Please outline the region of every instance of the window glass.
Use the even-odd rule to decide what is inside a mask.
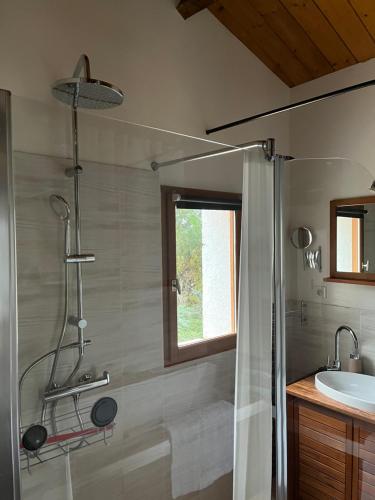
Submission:
[[[361,250],[360,245],[361,241],[360,234],[360,218],[342,217],[338,216],[337,219],[337,271],[342,272],[360,272],[361,265],[360,261],[361,257]]]
[[[235,212],[231,210],[180,208],[175,207],[176,231],[176,272],[180,290],[177,299],[177,314],[178,344],[183,345],[235,333],[236,289],[235,231]]]

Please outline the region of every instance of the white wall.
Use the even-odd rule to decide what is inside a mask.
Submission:
[[[353,327],[359,337],[361,353],[364,359],[365,370],[369,373],[375,373],[374,357],[375,345],[375,334],[372,326],[375,291],[374,287],[323,282],[323,278],[329,275],[329,201],[335,199],[375,194],[368,190],[375,176],[374,152],[375,110],[372,104],[375,97],[375,88],[368,88],[294,111],[290,113],[291,133],[291,153],[298,158],[309,157],[323,159],[296,161],[287,166],[288,188],[287,194],[288,204],[287,237],[297,225],[307,225],[313,230],[313,249],[322,246],[322,272],[303,270],[302,252],[295,250],[287,242],[287,273],[289,297],[307,302],[305,313],[306,322],[290,328],[290,352],[299,352],[299,360],[292,356],[288,359],[297,377],[301,376],[305,370],[312,370],[325,363],[329,354],[333,355],[333,339],[337,327],[346,323]],[[308,97],[372,79],[375,71],[375,59],[343,70],[292,89],[292,102]],[[342,345],[342,356],[347,357],[352,344],[348,341]],[[320,297],[317,293],[322,285],[326,287],[327,297]],[[324,159],[328,157],[341,157],[347,159]]]
[[[175,0],[126,0],[121,2],[117,0],[79,0],[32,0],[3,0],[1,12],[0,54],[1,66],[0,87],[9,89],[18,96],[29,97],[45,102],[51,102],[50,85],[57,79],[70,76],[80,53],[85,52],[91,57],[93,75],[114,83],[126,91],[127,99],[124,107],[113,111],[111,115],[130,121],[202,136],[206,127],[275,105],[283,103],[289,98],[289,89],[254,56],[206,10],[185,22],[175,8]]]
[[[364,89],[295,110],[290,113],[291,137],[291,154],[297,157],[344,157],[361,164],[375,175],[375,166],[373,159],[375,152],[374,129],[375,125],[375,108],[372,104],[375,98],[375,86]],[[291,89],[291,98],[292,102],[309,97],[341,88],[368,80],[373,79],[375,71],[375,58],[365,63],[361,63]]]
[[[185,22],[175,8],[175,0],[105,0],[58,0],[4,0],[1,5],[0,56],[0,88],[10,89],[17,98],[15,108],[15,146],[18,150],[55,155],[70,156],[70,118],[68,109],[54,103],[50,93],[50,86],[57,79],[70,76],[80,53],[86,52],[91,59],[93,76],[110,81],[126,91],[127,97],[124,107],[101,113],[130,122],[144,124],[207,138],[204,133],[206,128],[286,103],[289,99],[290,90],[206,10]],[[130,131],[128,126],[106,121],[100,124],[91,118],[90,127],[81,127],[81,159],[121,165],[128,164],[128,158],[151,159],[169,150],[169,156],[189,154],[199,151],[202,146],[190,144],[189,148],[175,145],[175,138],[171,138],[172,146],[160,147],[160,137],[144,138],[137,128]],[[288,116],[258,122],[255,126],[243,126],[209,138],[235,143],[272,136],[277,138],[280,149],[287,152],[289,139]],[[220,180],[215,179],[216,188],[225,189],[227,176],[220,168]],[[184,176],[184,181],[198,186],[199,180],[194,173],[190,183],[190,169]],[[175,182],[175,172],[163,175],[162,182]]]
[[[375,97],[375,88],[369,88],[291,112],[291,151],[295,157],[342,157],[348,160],[320,160],[295,162],[291,167],[291,184],[294,194],[292,222],[311,226],[315,234],[314,246],[321,244],[323,248],[323,271],[320,276],[314,275],[314,280],[318,284],[324,276],[329,276],[329,203],[331,199],[373,194],[368,190],[375,175],[375,164],[373,160],[375,152],[375,110],[371,103]],[[351,67],[292,89],[292,97],[293,101],[339,88],[373,78],[375,67],[375,59],[368,62]],[[373,288],[353,285],[329,284],[327,301],[341,305],[356,306],[359,300],[370,307],[375,297]],[[309,298],[316,298],[316,294],[310,285],[311,294]]]

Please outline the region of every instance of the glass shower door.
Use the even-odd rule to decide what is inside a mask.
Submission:
[[[11,97],[10,92],[0,89],[0,259],[1,263],[0,270],[0,376],[1,380],[0,389],[0,419],[2,426],[2,443],[0,447],[0,489],[2,498],[12,500],[19,495],[18,436],[17,401],[17,388],[18,384],[17,375],[18,358],[17,347],[17,311],[15,238],[13,184],[11,130]]]
[[[81,394],[77,403],[70,395],[47,409],[48,442],[35,454],[20,450],[21,466],[22,500],[123,500],[162,500],[181,499],[232,500],[232,489],[235,350],[231,348],[173,366],[166,366],[163,330],[163,293],[168,285],[163,284],[161,222],[161,184],[186,186],[209,190],[225,191],[229,180],[232,193],[241,193],[241,176],[234,183],[233,164],[226,161],[220,177],[215,159],[211,168],[178,165],[156,174],[151,168],[151,159],[167,159],[214,149],[222,146],[82,112],[78,118],[81,141],[81,253],[95,255],[95,261],[82,263],[83,309],[87,326],[84,330],[85,356],[72,386],[103,378],[103,371],[109,372],[109,384]],[[66,175],[66,169],[71,167],[70,110],[58,104],[51,106],[21,98],[14,98],[14,156],[18,266],[19,352],[20,376],[36,360],[44,358],[25,376],[22,393],[22,436],[30,425],[40,423],[42,406],[53,362],[53,355],[64,320],[64,277],[66,220],[60,220],[50,206],[51,194],[63,197],[71,208],[71,223],[74,224],[74,180]],[[63,346],[76,345],[62,351],[55,379],[62,384],[77,363],[77,325],[69,321]],[[91,408],[102,398],[111,398],[116,401],[118,409],[114,427],[97,429]],[[69,316],[76,313],[75,263],[70,263]],[[231,219],[227,213],[215,226],[225,228],[215,238],[232,239]],[[204,240],[206,232],[203,222],[198,228]],[[82,423],[77,418],[75,402],[79,405]],[[203,266],[207,245],[202,249],[201,260]],[[233,259],[226,258],[221,261],[229,267]],[[233,279],[227,287],[235,287]]]

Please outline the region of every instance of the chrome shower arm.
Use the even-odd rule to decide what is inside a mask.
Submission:
[[[90,64],[88,56],[86,54],[82,54],[79,58],[74,70],[73,74],[73,78],[77,78],[81,75],[82,71],[83,69],[85,78],[90,79],[91,77]]]

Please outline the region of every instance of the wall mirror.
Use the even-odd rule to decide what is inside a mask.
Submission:
[[[312,234],[310,229],[304,226],[300,226],[292,231],[292,233],[290,239],[293,246],[298,249],[305,249],[309,247],[311,245],[312,241]]]
[[[330,276],[328,280],[375,285],[375,195],[362,197],[337,200],[331,201],[330,208]]]

